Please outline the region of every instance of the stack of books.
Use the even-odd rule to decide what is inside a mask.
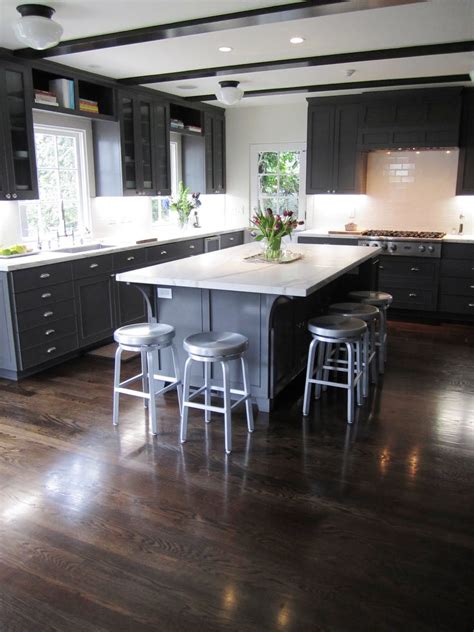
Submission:
[[[92,100],[81,98],[79,100],[79,107],[80,111],[82,111],[92,113],[99,113],[98,102]]]
[[[62,78],[60,79],[50,80],[49,85],[50,91],[56,95],[58,103],[62,107],[70,109],[74,109],[75,105],[74,88],[74,81]]]
[[[194,125],[187,125],[186,124],[185,129],[189,131],[198,133],[202,133],[202,129],[200,126]]]
[[[35,99],[35,103],[56,106],[58,106],[58,103],[56,95],[54,92],[36,89],[34,91]]]
[[[184,129],[184,125],[183,121],[179,120],[180,119],[171,118],[170,123],[170,127],[174,129]]]

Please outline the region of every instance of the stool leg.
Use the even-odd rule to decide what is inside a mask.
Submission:
[[[180,416],[182,412],[182,405],[183,393],[180,370],[177,355],[176,349],[174,343],[170,345],[175,378],[177,379],[176,386],[177,394]]]
[[[122,348],[118,344],[115,354],[114,379],[113,406],[113,424],[114,426],[118,425],[119,421],[119,399],[120,393],[116,390],[120,385],[121,361]]]
[[[149,418],[150,418],[152,434],[157,435],[158,434],[157,429],[156,408],[155,395],[155,379],[154,377],[157,372],[157,367],[155,367],[155,354],[153,350],[148,350],[146,353],[147,357],[148,373],[148,391],[150,396],[149,401]]]
[[[376,323],[376,319],[374,318],[371,323],[370,328],[370,354],[374,353],[374,356],[372,360],[370,368],[371,372],[371,380],[374,385],[377,381],[377,365],[376,340],[376,333],[375,329]]]
[[[326,343],[325,346],[326,350],[324,355],[323,364],[327,365],[329,366],[328,362],[331,357],[333,346],[331,343]],[[324,381],[328,381],[329,377],[329,369],[324,369],[322,378]],[[327,385],[323,385],[322,388],[323,392],[327,392]]]
[[[312,384],[309,380],[313,378],[315,357],[317,349],[319,342],[316,337],[311,341],[309,348],[307,366],[305,386],[304,394],[303,407],[303,415],[306,416],[309,414],[309,403],[310,401]]]
[[[205,390],[205,406],[207,407],[211,405],[210,377],[211,369],[211,362],[205,362],[204,365]],[[211,421],[211,411],[206,408],[205,413],[205,422],[208,423]]]
[[[356,361],[356,375],[359,377],[356,388],[357,394],[357,405],[360,406],[363,404],[363,382],[365,378],[363,365],[362,348],[362,342],[363,338],[362,337],[355,343]]]
[[[141,351],[141,360],[142,382],[142,389],[144,393],[149,392],[148,385],[148,380],[147,363],[146,352],[143,348]],[[144,407],[147,408],[149,403],[149,401],[144,397]]]
[[[225,450],[227,454],[230,454],[232,450],[232,438],[231,415],[230,383],[229,376],[229,369],[228,362],[221,362],[223,377],[224,413],[225,439]]]
[[[318,352],[317,361],[316,380],[322,380],[323,376],[323,369],[322,369],[324,362],[325,357],[326,343],[320,341]],[[317,383],[315,386],[315,399],[319,399],[321,395],[322,385]]]
[[[346,343],[347,352],[348,372],[348,381],[347,404],[347,420],[349,424],[352,424],[354,419],[354,351],[353,344],[349,342]]]
[[[244,390],[246,396],[248,396],[245,402],[246,408],[247,424],[249,433],[254,431],[254,425],[252,405],[251,397],[250,392],[250,383],[249,379],[248,368],[246,360],[242,356],[241,361],[242,371]]]
[[[181,418],[180,437],[180,442],[183,443],[186,441],[187,434],[188,412],[188,408],[187,403],[189,398],[190,388],[190,375],[192,358],[188,357],[185,364],[184,373],[183,399],[182,408]]]
[[[385,337],[386,327],[385,316],[385,312],[382,308],[380,311],[379,334],[379,350],[378,355],[379,367],[379,373],[384,374],[385,354]]]
[[[368,398],[369,386],[369,367],[370,345],[370,334],[368,329],[363,338],[363,394],[364,398]]]

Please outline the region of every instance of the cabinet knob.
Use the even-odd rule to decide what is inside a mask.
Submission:
[[[12,196],[13,199],[17,199],[17,197],[18,197],[16,193],[13,193]]]
[[[474,285],[470,285],[470,289],[474,289]]]
[[[52,316],[53,316],[54,312],[52,311],[47,311],[45,312],[44,312],[43,316],[44,318],[48,318]]]
[[[334,194],[337,192],[334,190],[332,190],[332,193]]]
[[[166,252],[168,251],[164,250],[162,251],[161,251],[160,255],[165,255],[168,253]]]
[[[411,293],[409,293],[409,297],[412,298],[417,297],[417,294],[413,292]]]
[[[412,267],[409,269],[413,272],[418,272],[419,270],[419,268],[417,267]]]
[[[50,273],[41,273],[40,275],[40,279],[45,279],[50,278]]]
[[[331,190],[327,190],[327,193],[331,193]]]
[[[131,261],[135,260],[135,257],[133,256],[129,256],[128,258],[127,256],[127,261]]]
[[[191,245],[190,244],[189,249],[195,249],[195,245]]]
[[[474,303],[470,303],[469,302],[468,307],[473,308],[474,308]]]
[[[50,292],[46,292],[42,294],[41,297],[43,299],[51,298],[52,294]]]
[[[8,193],[5,195],[6,199],[11,199],[11,195],[12,194]]]
[[[91,269],[94,269],[99,267],[99,264],[97,263],[93,263],[89,265],[90,270]]]
[[[49,336],[55,333],[55,329],[49,329],[45,331],[45,336]]]
[[[47,349],[47,353],[50,354],[57,350],[58,349],[54,346],[52,347],[51,347]]]
[[[229,240],[230,241],[234,241],[234,237],[230,237]]]

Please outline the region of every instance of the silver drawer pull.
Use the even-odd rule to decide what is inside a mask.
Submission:
[[[164,255],[168,254],[167,253],[167,252],[168,251],[164,250],[159,254]]]
[[[470,285],[470,289],[474,289],[474,285]]]
[[[91,269],[98,268],[99,266],[99,264],[95,263],[93,263],[89,265],[90,270]]]
[[[52,294],[50,292],[46,292],[42,294],[41,297],[43,299],[51,298]]]
[[[43,279],[50,278],[50,273],[41,273],[40,275],[40,279]]]
[[[383,270],[384,268],[384,266],[383,265],[379,265],[379,270]]]
[[[47,318],[52,316],[55,313],[52,311],[46,311],[45,313],[44,311],[43,317]]]
[[[229,240],[230,241],[234,241],[234,237],[230,237]]]
[[[469,302],[468,307],[473,308],[474,307],[474,303],[470,303]]]
[[[49,348],[48,347],[47,352],[49,354],[54,352],[58,349],[54,346]]]
[[[133,256],[129,256],[128,258],[127,256],[127,261],[131,261],[135,260],[135,257]]]
[[[195,245],[190,245],[189,248],[191,249],[195,249]]]
[[[49,329],[45,331],[45,336],[49,336],[55,333],[56,333],[55,329]]]
[[[412,267],[409,269],[413,272],[418,272],[419,270],[419,268],[417,267]]]
[[[412,292],[413,293],[409,293],[409,297],[417,297],[417,294]]]

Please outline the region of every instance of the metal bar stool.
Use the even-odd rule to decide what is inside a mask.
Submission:
[[[379,356],[378,367],[380,373],[384,373],[384,366],[386,361],[387,353],[386,344],[387,346],[387,311],[393,300],[393,296],[389,293],[378,291],[352,291],[348,293],[348,298],[358,302],[375,306],[379,309],[380,313],[379,318],[379,325],[377,335],[378,339],[376,343],[379,351]]]
[[[376,352],[376,322],[379,317],[379,309],[371,305],[360,303],[343,302],[330,305],[329,312],[333,314],[338,314],[347,318],[357,318],[366,322],[368,328],[364,336],[363,347],[363,368],[364,372],[363,387],[363,396],[367,398],[369,390],[369,371],[371,375],[372,383],[376,383],[377,379]],[[336,347],[336,358],[337,356],[338,344]]]
[[[210,422],[210,412],[224,413],[225,441],[225,452],[230,455],[232,444],[231,409],[245,401],[248,431],[253,433],[254,427],[253,416],[247,363],[243,355],[248,347],[248,339],[241,334],[229,332],[205,332],[188,336],[184,341],[183,345],[185,350],[189,355],[186,361],[184,372],[183,401],[180,436],[181,444],[187,440],[188,408],[204,410],[206,423]],[[204,385],[191,393],[190,385],[191,365],[193,361],[204,363],[205,373]],[[243,384],[243,390],[230,389],[229,362],[233,360],[240,360],[241,364]],[[213,386],[210,383],[210,372],[211,364],[216,362],[221,364],[223,376],[223,387]],[[211,394],[212,390],[223,392],[224,404],[223,408],[211,405]],[[204,405],[193,401],[196,397],[204,392]],[[241,397],[232,404],[230,395],[237,395]]]
[[[157,435],[157,426],[155,397],[176,387],[180,412],[182,408],[182,386],[175,347],[173,341],[175,330],[172,326],[165,324],[149,323],[142,323],[122,327],[114,332],[114,339],[118,344],[115,357],[113,408],[113,425],[119,425],[119,399],[120,393],[144,398],[144,406],[148,404],[152,433]],[[141,373],[120,382],[121,366],[121,355],[124,350],[140,352],[141,356]],[[158,362],[157,351],[170,348],[175,376],[167,376],[158,374]],[[142,380],[142,392],[125,387],[139,380]],[[167,383],[165,387],[155,391],[155,380]]]
[[[308,323],[308,329],[313,337],[309,349],[303,405],[303,415],[308,416],[312,384],[316,384],[315,395],[316,400],[320,397],[321,387],[325,385],[347,390],[347,421],[351,424],[354,419],[354,390],[357,390],[357,404],[362,406],[362,395],[361,382],[364,376],[362,357],[362,351],[363,339],[367,331],[367,326],[365,322],[356,318],[348,318],[335,314],[311,319]],[[346,346],[347,352],[347,360],[325,364],[326,353],[325,344],[342,344]],[[334,382],[324,378],[323,374],[325,370],[337,371],[347,373],[347,383]],[[316,354],[318,350],[318,357],[316,363]]]

